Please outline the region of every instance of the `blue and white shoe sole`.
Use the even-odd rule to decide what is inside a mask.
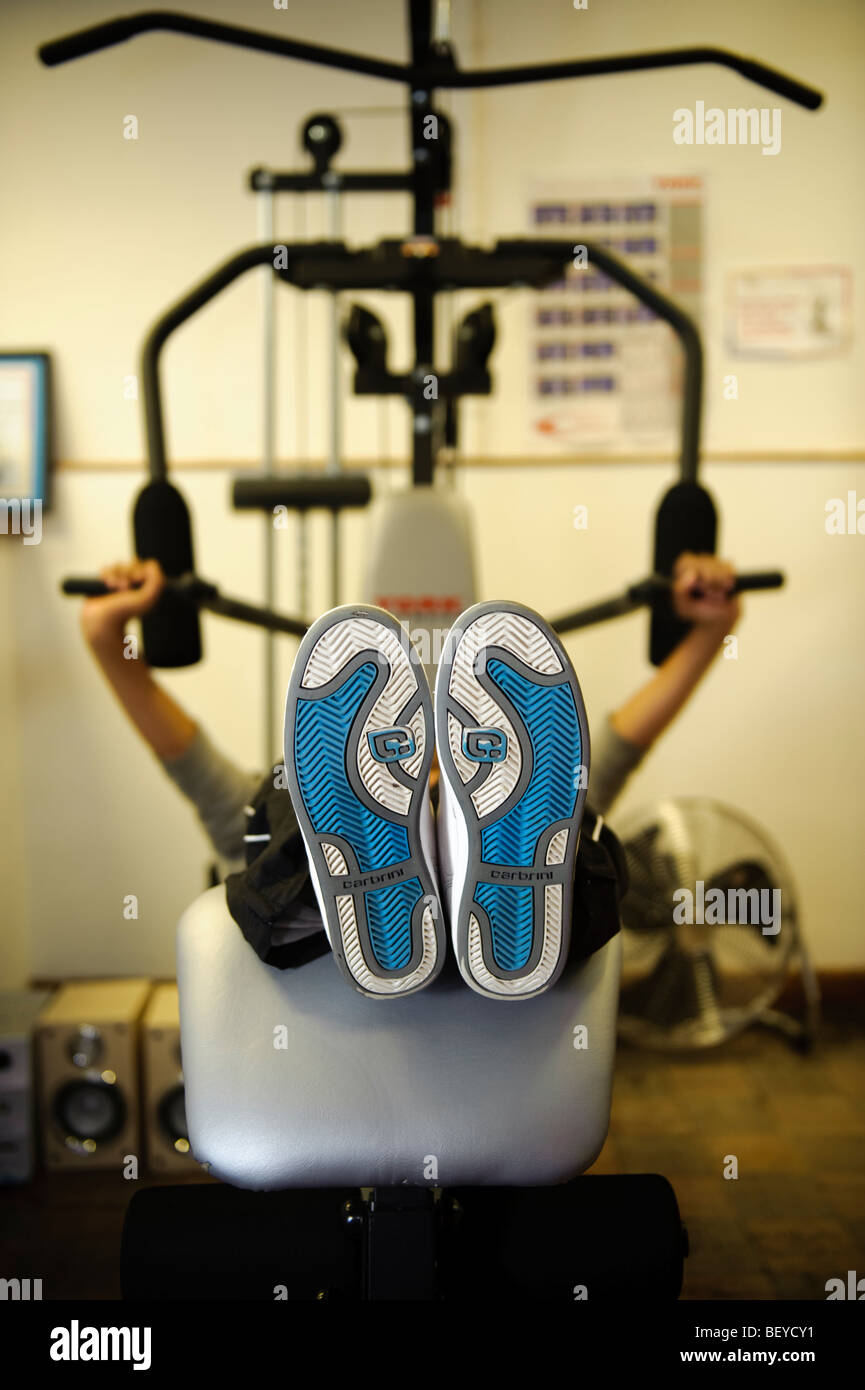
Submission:
[[[458,833],[464,837],[453,883],[451,932],[459,967],[466,982],[479,992],[493,998],[526,999],[553,986],[566,964],[570,942],[574,873],[590,760],[588,723],[578,681],[561,642],[538,614],[513,602],[485,602],[468,609],[456,623],[445,646],[436,684],[436,732],[441,774],[458,808]]]
[[[431,695],[420,659],[397,621],[382,609],[356,605],[334,609],[315,622],[301,642],[288,686],[285,716],[285,766],[289,789],[307,851],[313,883],[333,953],[342,972],[361,993],[381,997],[409,994],[431,983],[444,963],[446,939],[435,870],[423,848],[420,815],[429,816],[428,787],[434,740]]]

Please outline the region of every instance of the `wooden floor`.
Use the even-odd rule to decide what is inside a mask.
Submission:
[[[711,1052],[692,1057],[659,1056],[619,1045],[609,1137],[593,1173],[659,1172],[673,1184],[690,1241],[682,1298],[688,1299],[826,1299],[825,1282],[853,1270],[865,1277],[865,1031],[860,1024],[825,1024],[820,1046],[812,1055],[801,1056],[779,1035],[755,1029]],[[727,1154],[738,1159],[738,1180],[723,1178]]]
[[[826,1024],[819,1048],[810,1056],[799,1055],[778,1035],[756,1029],[718,1050],[694,1057],[671,1058],[619,1046],[609,1138],[592,1173],[657,1172],[671,1180],[691,1239],[683,1295],[684,1299],[824,1299],[827,1279],[865,1272],[865,1027],[851,1023]],[[42,1175],[26,1187],[0,1189],[0,1277],[42,1278],[44,1299],[119,1298],[118,1255],[123,1214],[133,1186],[116,1174]],[[738,1180],[724,1180],[727,1154],[738,1158]],[[135,1187],[165,1180],[144,1178]]]

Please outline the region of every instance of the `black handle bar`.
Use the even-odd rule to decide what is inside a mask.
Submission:
[[[557,632],[562,634],[584,628],[616,617],[628,615],[641,607],[657,603],[670,595],[673,587],[672,579],[659,575],[653,575],[631,586],[621,595],[563,615],[552,621],[551,626]],[[786,578],[780,571],[741,573],[736,577],[732,592],[738,592],[776,589],[782,587]],[[696,588],[691,590],[691,596],[697,599],[704,596],[703,590]]]
[[[742,573],[737,576],[730,592],[734,593],[775,589],[782,587],[786,577],[778,571]],[[666,576],[652,575],[647,579],[629,587],[627,593],[640,603],[650,603],[671,593],[673,588],[673,581]],[[697,599],[705,597],[704,591],[697,587],[690,590],[690,597]]]
[[[266,630],[297,636],[304,636],[309,626],[303,620],[279,614],[269,609],[223,596],[217,586],[190,573],[175,579],[166,579],[165,589],[186,599],[198,607],[231,619],[260,627]],[[70,577],[61,582],[61,592],[68,596],[98,597],[121,591],[112,588],[101,580],[88,577]],[[141,582],[134,582],[131,588],[141,588]]]
[[[141,33],[164,30],[207,39],[420,87],[467,89],[522,84],[694,64],[710,63],[728,67],[742,76],[812,111],[820,107],[823,97],[821,92],[759,61],[712,45],[516,67],[468,71],[459,71],[450,56],[432,55],[421,65],[389,62],[355,53],[278,37],[269,33],[203,19],[178,12],[155,10],[125,16],[78,31],[40,46],[39,55],[45,66],[54,66],[121,43]]]
[[[638,605],[651,602],[672,591],[672,581],[662,576],[653,576],[628,588],[627,595]],[[68,596],[102,596],[121,591],[113,589],[102,580],[88,577],[69,577],[61,582],[61,592]],[[737,575],[732,592],[775,589],[783,586],[785,578],[781,572],[771,571]],[[174,580],[166,580],[166,586],[194,600],[215,597],[219,591],[215,586],[193,576],[183,576]],[[703,591],[697,588],[690,591],[693,598],[704,597]],[[133,582],[132,589],[141,588],[141,582]]]
[[[307,624],[299,619],[277,614],[268,609],[223,597],[217,587],[190,573],[175,579],[166,580],[166,588],[184,597],[201,608],[272,631],[301,636],[307,631]],[[550,623],[555,631],[565,633],[633,612],[637,608],[659,601],[673,589],[671,579],[654,575],[629,587],[623,595],[562,616]],[[732,592],[777,589],[785,583],[785,577],[780,571],[768,571],[737,575]],[[61,582],[61,592],[68,596],[96,597],[118,592],[101,580],[88,577],[70,577]],[[702,591],[694,589],[691,596],[698,598],[702,596]],[[139,583],[133,583],[132,588],[141,587]]]

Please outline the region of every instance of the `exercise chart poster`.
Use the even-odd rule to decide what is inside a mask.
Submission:
[[[675,449],[678,436],[683,370],[681,350],[670,328],[644,305],[593,266],[588,262],[570,265],[563,279],[531,295],[529,332],[528,433],[533,447],[561,451],[598,450],[627,453]],[[532,183],[528,193],[529,234],[573,240],[574,247],[591,242],[611,251],[659,290],[670,295],[699,324],[702,306],[704,181],[699,175],[656,176],[594,181],[571,185],[548,181]]]

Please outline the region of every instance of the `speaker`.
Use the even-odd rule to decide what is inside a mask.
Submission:
[[[192,1156],[187,1133],[181,1058],[178,995],[177,985],[173,982],[156,985],[142,1020],[143,1111],[146,1158],[149,1168],[155,1171],[179,1174],[201,1171]]]
[[[33,1043],[34,1026],[41,1010],[50,998],[50,991],[0,990],[0,1183],[17,1183],[29,1181],[33,1174],[35,1151],[35,1101]]]
[[[139,1154],[140,1127],[138,1113],[138,1028],[151,986],[147,979],[74,981],[61,986],[41,1014],[37,1031],[40,1072],[40,1116],[46,1169],[53,1170],[119,1168],[126,1154]]]

